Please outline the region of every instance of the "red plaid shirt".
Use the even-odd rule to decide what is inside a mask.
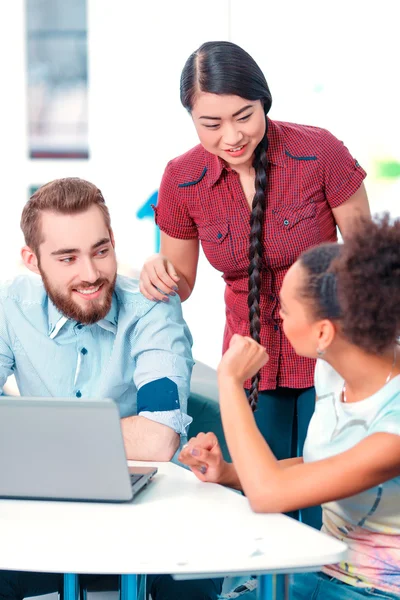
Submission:
[[[264,228],[264,265],[261,290],[261,342],[266,348],[271,359],[261,372],[260,390],[266,390],[278,387],[305,388],[313,385],[314,361],[296,355],[283,333],[279,313],[279,293],[285,273],[303,250],[322,242],[337,241],[336,226],[332,211],[355,193],[360,186],[366,174],[344,145],[326,130],[314,127],[273,121],[269,119],[268,182]],[[250,224],[250,209],[241,186],[238,174],[227,166],[222,159],[208,152],[199,145],[168,163],[160,187],[156,212],[156,221],[161,230],[170,236],[181,239],[199,238],[208,261],[222,273],[225,281],[226,322],[223,346],[225,352],[233,334],[249,335],[249,324],[247,300],[248,288],[248,259]]]

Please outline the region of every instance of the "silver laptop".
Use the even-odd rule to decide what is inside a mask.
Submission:
[[[3,397],[0,400],[0,498],[11,498],[120,502],[130,500],[149,483],[157,471],[155,467],[142,468],[128,467],[122,437],[119,412],[115,403],[108,399],[96,399]]]

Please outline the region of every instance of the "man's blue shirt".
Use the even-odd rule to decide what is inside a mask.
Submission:
[[[192,419],[186,414],[193,361],[191,351],[192,337],[183,318],[179,297],[170,297],[167,303],[149,301],[139,292],[137,280],[117,275],[111,309],[104,319],[92,325],[84,325],[63,316],[50,300],[39,277],[24,275],[0,286],[0,393],[9,375],[14,374],[21,395],[43,397],[112,398],[118,405],[121,417],[138,414],[169,426],[183,437]]]

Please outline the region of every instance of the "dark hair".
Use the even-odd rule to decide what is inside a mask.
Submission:
[[[353,225],[353,230],[350,238],[346,240],[344,245],[336,244],[326,244],[310,249],[300,256],[300,262],[307,272],[306,280],[300,290],[301,296],[309,300],[314,317],[338,320],[343,336],[351,342],[369,353],[382,354],[394,345],[400,334],[400,219],[393,220],[386,214],[371,221],[363,218]]]
[[[343,246],[336,243],[325,243],[307,250],[300,255],[299,260],[302,266],[306,269],[307,273],[306,281],[300,290],[300,296],[310,302],[312,314],[316,320],[325,318],[333,320],[340,317],[342,312],[338,301],[337,282],[337,277],[336,273],[332,268],[335,260],[339,256]]]
[[[183,106],[191,113],[198,92],[212,93],[222,95],[235,95],[251,101],[261,100],[266,116],[270,109],[272,98],[265,77],[254,59],[245,50],[230,42],[219,41],[205,43],[189,57],[182,72],[180,84],[180,95]],[[265,135],[255,150],[253,164],[255,171],[255,190],[250,221],[248,284],[248,299],[250,330],[251,337],[260,343],[260,300],[261,274],[263,266],[263,230],[267,184],[268,119],[266,119]],[[256,373],[252,380],[249,402],[254,411],[257,404],[260,373]]]
[[[41,214],[44,210],[66,214],[72,214],[86,211],[93,205],[97,205],[103,214],[107,228],[111,229],[110,215],[101,192],[95,185],[83,179],[70,177],[52,181],[42,186],[30,197],[23,210],[20,223],[26,243],[37,255],[43,239],[41,227]]]

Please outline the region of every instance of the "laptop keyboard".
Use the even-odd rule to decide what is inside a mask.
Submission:
[[[133,486],[133,485],[143,477],[143,475],[137,474],[130,474],[131,485]]]

